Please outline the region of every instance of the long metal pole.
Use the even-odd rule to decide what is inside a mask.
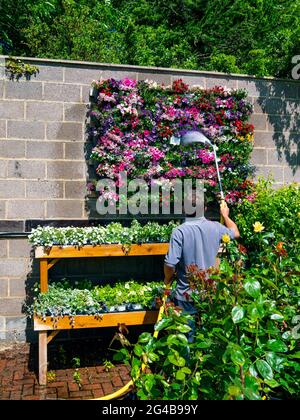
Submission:
[[[217,174],[219,185],[220,192],[221,198],[221,200],[225,200],[224,194],[222,186],[221,178],[219,169],[218,160],[216,152],[216,146],[214,145],[212,145],[214,154],[215,162],[216,166]]]

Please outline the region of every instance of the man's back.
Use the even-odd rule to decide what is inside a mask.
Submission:
[[[175,296],[178,300],[187,301],[186,295],[191,293],[186,275],[186,267],[192,264],[196,264],[201,269],[206,269],[214,265],[220,244],[221,239],[224,234],[228,234],[231,238],[235,238],[233,230],[229,229],[217,222],[212,222],[201,216],[201,218],[188,221],[177,227],[172,233],[170,242],[169,251],[165,259],[165,264],[172,267],[176,266],[177,272],[177,283]]]

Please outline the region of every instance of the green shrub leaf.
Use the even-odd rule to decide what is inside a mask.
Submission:
[[[264,379],[272,380],[273,378],[273,372],[271,367],[266,361],[262,360],[257,360],[256,362],[256,366],[258,371]]]
[[[238,323],[242,321],[244,318],[244,309],[240,306],[235,306],[232,310],[231,315],[232,313],[232,319],[234,323]]]

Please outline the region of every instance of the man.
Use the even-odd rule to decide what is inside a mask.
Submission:
[[[175,292],[174,301],[175,305],[181,307],[185,313],[193,314],[198,313],[190,297],[192,291],[189,286],[186,269],[190,264],[196,264],[198,268],[204,270],[215,265],[217,255],[222,237],[226,234],[232,239],[238,238],[240,235],[237,225],[229,218],[229,209],[225,201],[221,206],[220,212],[224,219],[225,226],[217,222],[208,221],[205,217],[194,218],[182,224],[173,230],[170,241],[168,253],[165,258],[164,271],[165,278],[164,282],[167,287],[171,285],[176,269],[177,273],[177,282]],[[191,321],[190,325],[192,329],[188,335],[189,342],[193,342],[195,326],[195,321]]]

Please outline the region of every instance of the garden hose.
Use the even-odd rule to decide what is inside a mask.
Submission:
[[[114,393],[97,398],[91,399],[89,400],[112,400],[117,398],[129,392],[130,388],[133,384],[133,382],[131,379],[128,383]],[[162,298],[162,304],[159,310],[157,320],[155,325],[160,321],[162,317],[165,310],[166,301],[167,297],[167,293],[165,292]],[[156,329],[153,334],[153,338],[157,338],[159,333]],[[143,362],[142,364],[141,369],[142,373],[145,370],[146,366]]]

